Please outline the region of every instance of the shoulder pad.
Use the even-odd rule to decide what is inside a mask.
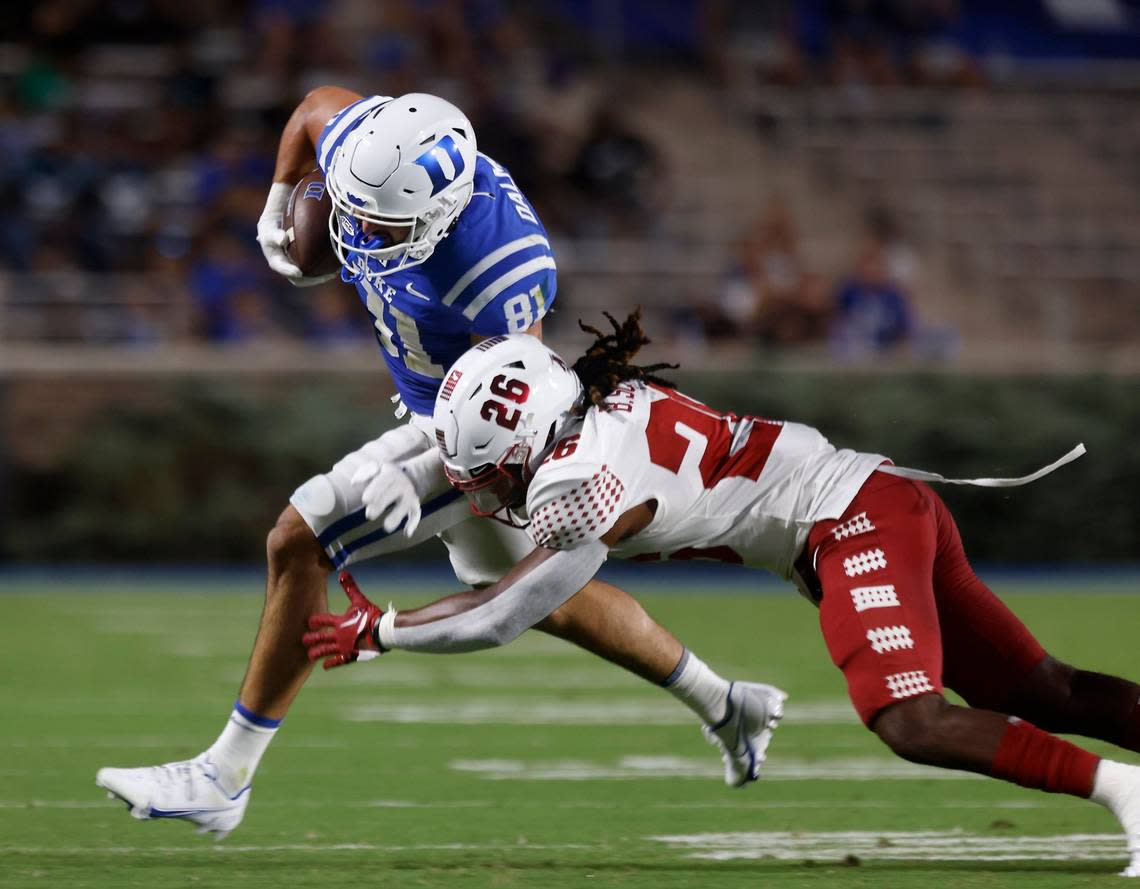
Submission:
[[[528,492],[529,534],[536,545],[554,549],[570,549],[600,538],[611,529],[624,510],[625,485],[607,466],[583,462],[559,467],[542,467],[536,475]]]

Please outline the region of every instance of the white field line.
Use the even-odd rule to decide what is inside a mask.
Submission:
[[[915,809],[914,801],[878,800],[859,799],[855,800],[802,801],[790,800],[774,801],[758,800],[743,802],[727,800],[715,802],[659,803],[651,804],[649,808],[694,810],[699,809],[732,809],[762,811],[770,809],[793,809],[835,811],[849,809]],[[924,802],[924,808],[936,808],[952,810],[966,809],[999,810],[1048,809],[1056,806],[1046,801],[960,801]]]
[[[475,774],[486,780],[559,781],[599,780],[604,781],[689,778],[712,779],[723,775],[721,764],[707,760],[668,756],[626,756],[612,764],[579,760],[527,761],[511,759],[457,759],[448,764],[452,770]],[[955,781],[960,780],[980,780],[978,775],[914,765],[901,760],[862,758],[831,759],[812,762],[781,758],[775,758],[764,765],[761,777],[765,781],[820,780],[876,781],[886,779]]]
[[[563,701],[527,700],[505,697],[469,698],[455,701],[423,703],[376,702],[350,707],[344,715],[348,721],[416,724],[605,725],[691,725],[697,722],[696,717],[678,703],[662,695],[656,699],[632,698]],[[857,724],[857,717],[846,699],[789,705],[783,725],[812,724]]]
[[[649,836],[645,839],[664,844],[690,858],[722,861],[748,859],[842,861],[852,854],[862,860],[901,861],[1119,861],[1128,859],[1124,837],[1110,834],[1077,834],[1053,836],[992,837],[953,831],[859,831],[808,833],[768,832]],[[259,845],[203,844],[199,845],[150,847],[128,846],[50,847],[0,846],[0,854],[45,855],[143,855],[366,851],[371,852],[486,851],[499,852],[569,850],[598,850],[599,844],[463,843],[401,844],[343,843],[330,844],[312,843]]]
[[[603,847],[597,844],[544,844],[524,842],[510,843],[449,843],[400,845],[396,844],[348,843],[329,844],[311,843],[260,845],[236,845],[203,841],[201,845],[189,846],[140,847],[134,846],[82,846],[36,847],[0,845],[0,854],[47,855],[161,855],[176,853],[222,854],[227,853],[331,852],[344,851],[405,852],[434,851],[499,851],[597,850]]]
[[[686,857],[722,861],[738,859],[813,860],[842,860],[850,854],[864,860],[1014,861],[1031,860],[1127,860],[1126,840],[1120,834],[1078,834],[1054,836],[982,836],[953,829],[949,831],[859,831],[808,833],[765,832],[651,836],[647,838],[686,852]]]

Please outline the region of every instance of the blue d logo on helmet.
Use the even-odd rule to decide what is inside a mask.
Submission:
[[[465,168],[465,162],[459,147],[451,136],[447,134],[432,147],[413,162],[423,167],[427,171],[432,183],[432,196],[436,195],[459,176]]]

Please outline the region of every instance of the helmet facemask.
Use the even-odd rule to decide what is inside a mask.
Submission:
[[[445,475],[452,486],[466,495],[473,513],[480,517],[494,518],[508,524],[520,527],[524,524],[516,520],[514,513],[525,504],[526,491],[532,474],[529,469],[531,446],[526,442],[520,441],[515,444],[494,464],[486,463],[469,472],[444,464]]]
[[[328,191],[334,206],[329,216],[330,241],[337,256],[344,267],[342,277],[346,282],[381,278],[421,264],[431,256],[436,246],[448,233],[455,220],[471,198],[474,185],[468,184],[453,192],[442,194],[420,213],[409,216],[384,214],[368,211],[352,204],[331,175],[332,165],[327,179]],[[363,231],[362,222],[388,228],[400,228],[410,230],[404,240],[390,245],[383,236]]]

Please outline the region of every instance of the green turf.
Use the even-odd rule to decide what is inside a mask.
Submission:
[[[628,757],[669,757],[698,770],[718,768],[715,753],[664,694],[556,641],[530,634],[502,651],[448,658],[400,654],[317,677],[306,689],[263,763],[244,825],[219,848],[180,822],[135,822],[120,804],[104,801],[92,781],[98,766],[150,764],[194,755],[220,730],[241,676],[261,595],[252,581],[195,592],[192,584],[119,592],[9,583],[2,591],[5,676],[0,696],[0,886],[384,886],[859,887],[1046,887],[1114,886],[1123,857],[1091,861],[878,860],[869,854],[845,860],[844,840],[817,836],[834,831],[867,831],[879,851],[897,846],[887,832],[961,831],[944,839],[951,854],[980,837],[1012,850],[1033,837],[1116,833],[1113,818],[1087,802],[1037,794],[985,780],[780,779],[732,792],[714,776],[667,776]],[[792,693],[789,715],[772,748],[771,764],[798,763],[809,769],[851,760],[892,763],[878,742],[842,711],[843,679],[827,660],[811,608],[795,596],[674,592],[643,597],[650,611],[726,675],[771,680]],[[1088,667],[1136,676],[1137,596],[1056,591],[1010,594],[1009,601],[1057,655]],[[719,832],[794,832],[816,847],[788,858],[707,860],[652,837]],[[540,780],[535,769],[616,768],[624,779]],[[549,712],[577,713],[579,723],[549,724]],[[445,724],[440,713],[464,713],[462,724]],[[515,769],[531,778],[493,780]]]

